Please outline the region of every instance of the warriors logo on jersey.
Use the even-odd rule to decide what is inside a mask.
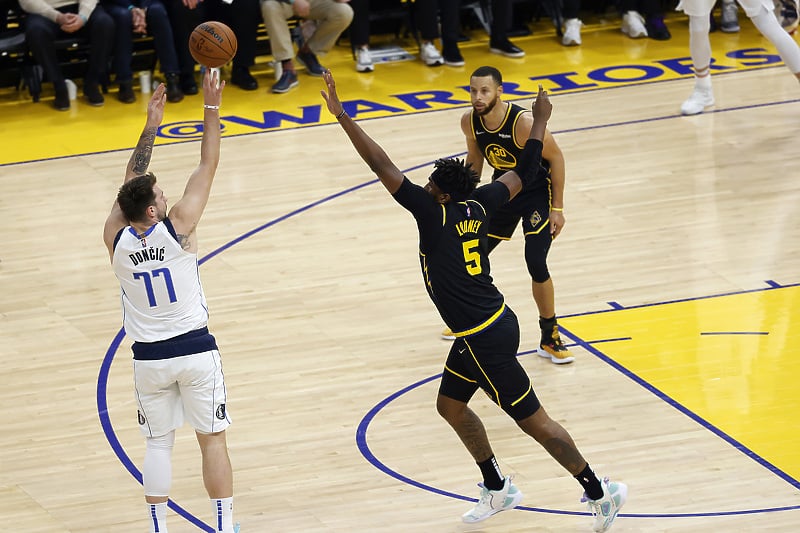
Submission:
[[[484,151],[487,162],[495,169],[514,169],[516,166],[516,157],[510,152],[503,147],[497,144],[489,144]]]
[[[530,218],[531,225],[535,228],[542,222],[542,217],[538,211],[534,211]]]

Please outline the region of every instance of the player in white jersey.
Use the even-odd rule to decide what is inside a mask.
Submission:
[[[711,65],[711,48],[708,34],[710,29],[710,15],[716,0],[681,0],[676,9],[685,12],[689,17],[690,39],[690,52],[695,74],[695,86],[691,96],[681,105],[681,113],[685,115],[695,115],[703,112],[705,108],[714,104],[714,100],[710,77]],[[800,80],[800,48],[791,36],[782,28],[775,15],[773,0],[737,0],[759,31],[773,44],[789,70]]]
[[[220,129],[219,108],[225,81],[219,82],[217,73],[209,69],[203,80],[204,116],[200,163],[189,178],[182,198],[167,212],[167,198],[148,169],[156,136],[163,117],[166,95],[163,83],[155,90],[149,103],[146,124],[127,166],[124,181],[104,228],[104,240],[109,252],[113,269],[120,283],[125,332],[132,340],[134,380],[140,428],[147,442],[142,474],[151,532],[166,532],[167,503],[172,481],[171,459],[176,430],[186,421],[194,428],[201,451],[204,483],[212,504],[215,532],[233,533],[233,478],[225,431],[231,422],[226,407],[226,390],[216,341],[207,328],[208,311],[198,271],[196,226],[207,204],[220,153]]]

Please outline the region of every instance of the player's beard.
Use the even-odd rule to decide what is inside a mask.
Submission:
[[[480,116],[484,116],[491,112],[497,104],[499,100],[499,96],[496,95],[491,101],[486,104],[482,111],[478,111],[473,104],[474,111]]]

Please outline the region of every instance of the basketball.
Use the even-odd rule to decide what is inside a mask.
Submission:
[[[189,49],[192,56],[199,64],[211,68],[221,67],[233,58],[237,50],[237,39],[232,30],[226,25],[217,21],[210,21],[199,24],[192,32],[189,39]]]

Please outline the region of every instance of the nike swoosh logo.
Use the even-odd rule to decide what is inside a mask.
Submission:
[[[463,354],[466,350],[467,349],[461,349],[460,351],[459,349],[459,354]]]

